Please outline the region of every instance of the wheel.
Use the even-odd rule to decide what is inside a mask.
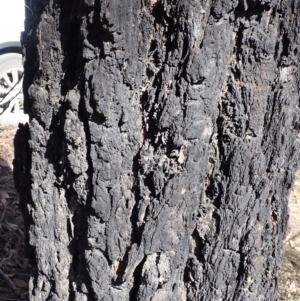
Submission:
[[[22,89],[23,73],[22,58],[21,54],[15,53],[9,53],[7,54],[0,55],[0,125],[13,126],[17,126],[19,122],[27,122],[28,118],[26,114],[24,114],[23,109],[23,96]]]

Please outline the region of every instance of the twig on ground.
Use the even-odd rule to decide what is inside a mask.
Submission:
[[[16,290],[16,286],[15,285],[9,277],[0,269],[0,275],[6,280],[10,287],[14,290]]]

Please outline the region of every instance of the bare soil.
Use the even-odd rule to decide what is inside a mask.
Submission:
[[[14,152],[13,141],[16,129],[0,128],[0,300],[11,301],[28,299],[27,289],[30,271],[30,267],[24,255],[24,238],[22,217],[18,207],[18,197],[14,187],[12,172]],[[279,289],[280,301],[300,301],[300,200],[300,171],[298,171],[295,183],[290,198],[290,216],[288,232],[285,242],[285,255],[281,273],[281,277]]]

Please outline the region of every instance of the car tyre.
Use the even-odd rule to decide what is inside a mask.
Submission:
[[[17,127],[20,122],[24,123],[28,121],[28,117],[23,111],[22,79],[23,75],[22,55],[18,53],[7,53],[0,56],[0,126],[6,126]]]

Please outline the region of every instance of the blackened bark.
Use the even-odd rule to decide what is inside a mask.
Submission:
[[[25,50],[25,77],[24,82],[25,104],[30,117],[30,126],[21,128],[16,138],[16,158],[15,178],[28,231],[28,251],[35,266],[30,283],[30,300],[190,300],[277,300],[278,277],[282,258],[282,246],[288,219],[287,200],[299,159],[299,20],[299,5],[297,1],[283,0],[198,1],[194,0],[110,0],[27,0],[26,30],[22,40]]]

